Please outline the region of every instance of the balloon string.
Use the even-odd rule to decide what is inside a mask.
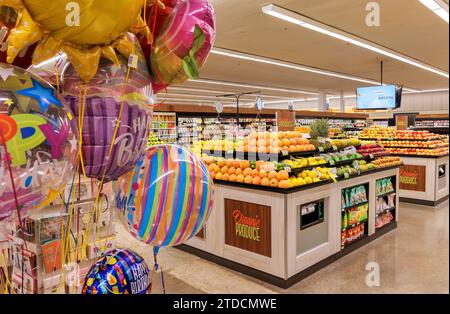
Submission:
[[[80,91],[78,103],[80,104],[80,98],[82,97],[81,102],[81,108],[79,105],[79,115],[78,120],[79,124],[79,155],[81,166],[82,172],[85,179],[87,178],[82,150],[83,141],[82,132],[84,124],[84,118],[85,110],[87,99],[87,85],[83,84],[82,83],[82,88]],[[83,92],[83,96],[80,95],[82,95]]]
[[[4,156],[7,166],[9,173],[12,188],[14,197],[15,204],[17,212],[17,216],[22,237],[25,247],[28,251],[27,247],[27,244],[25,240],[24,230],[23,227],[21,215],[19,207],[19,203],[18,198],[16,187],[12,170],[10,155],[7,150],[6,141],[3,132],[3,131],[0,127],[0,135],[1,143],[5,152],[5,156]]]
[[[120,126],[125,104],[125,95],[122,95],[121,106],[120,105],[119,115],[116,124],[112,139],[109,150],[106,160],[108,161],[108,166],[111,162],[111,158],[113,151],[118,132]],[[109,167],[105,167],[103,171],[102,178],[101,178],[94,204],[91,217],[95,212],[98,207],[99,199],[103,191],[104,181],[106,177],[106,172]],[[131,74],[131,68],[132,67],[128,66],[127,72],[125,80],[125,88],[128,86],[130,74]],[[89,238],[90,234],[90,224],[89,224],[86,231],[86,237]]]
[[[166,294],[165,283],[163,268],[159,266],[157,258],[159,251],[159,247],[154,247],[153,254],[154,252],[154,266],[153,271],[156,273],[160,268],[161,270],[161,281],[163,294]]]
[[[60,81],[59,74],[58,63],[56,62],[58,62],[55,58],[55,70],[56,82],[57,92],[59,96],[60,94]]]

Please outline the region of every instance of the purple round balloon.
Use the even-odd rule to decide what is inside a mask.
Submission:
[[[145,59],[138,47],[136,47],[139,60],[137,69],[131,69],[128,83],[125,82],[128,68],[126,60],[120,56],[120,67],[116,67],[110,61],[102,60],[99,70],[96,75],[87,86],[87,94],[82,123],[81,144],[84,169],[88,177],[103,180],[107,182],[115,180],[132,169],[145,152],[152,120],[152,91],[150,83],[150,77]],[[78,77],[71,66],[63,75],[63,84],[64,98],[74,114],[74,122],[79,130],[79,118],[82,114],[83,97],[78,96],[83,93],[82,81]],[[120,120],[116,136],[114,136],[115,129]],[[79,167],[81,173],[83,169]]]

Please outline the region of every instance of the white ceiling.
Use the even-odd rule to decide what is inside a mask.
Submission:
[[[440,89],[448,89],[448,79],[416,67],[403,63],[336,39],[263,14],[261,8],[265,5],[273,3],[333,27],[386,47],[447,72],[449,68],[449,25],[424,6],[417,0],[378,0],[381,10],[381,25],[377,27],[369,27],[365,24],[367,0],[210,0],[215,8],[217,17],[217,34],[216,47],[331,71],[372,80],[380,80],[380,61],[384,62],[384,81],[419,90]],[[347,95],[354,94],[355,89],[365,83],[244,60],[215,54],[211,54],[201,73],[202,82],[189,82],[169,90],[168,94],[161,93],[158,99],[167,99],[167,102],[188,102],[213,103],[216,95],[238,92],[261,90],[267,102],[279,99],[315,97],[311,93],[325,91],[330,94],[339,95],[341,90]],[[180,87],[196,89],[196,91],[176,90]],[[226,81],[237,86],[224,85],[220,83]],[[255,97],[251,96],[243,99],[253,101]],[[244,87],[240,84],[249,84],[253,86]],[[212,92],[199,91],[202,89],[212,90]]]

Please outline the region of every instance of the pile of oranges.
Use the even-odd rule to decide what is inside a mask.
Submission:
[[[216,159],[212,157],[204,157],[203,160],[207,166],[212,178],[218,180],[264,186],[267,186],[275,188],[288,188],[292,187],[292,184],[289,180],[289,174],[286,170],[277,171],[272,168],[274,168],[273,163],[269,162],[258,161],[253,169],[250,162],[246,160],[226,159],[222,158]]]
[[[252,132],[242,141],[236,142],[236,151],[240,152],[263,153],[278,154],[283,151],[291,152],[315,151],[316,147],[310,143],[308,139],[303,138],[301,133],[297,131],[290,132],[280,132],[276,133],[262,132]]]

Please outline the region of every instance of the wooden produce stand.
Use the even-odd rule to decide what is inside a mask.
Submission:
[[[399,168],[395,167],[378,169],[335,182],[328,181],[287,189],[283,189],[249,185],[231,182],[216,182],[214,206],[211,216],[203,232],[179,248],[221,265],[281,287],[287,288],[327,265],[384,234],[396,228],[399,215],[399,201],[397,192],[399,188]],[[345,191],[362,185],[366,189],[367,201],[356,206],[368,205],[368,218],[356,225],[344,226],[342,221],[347,209],[343,207],[341,201]],[[351,243],[343,243],[341,236],[349,234],[347,230],[355,230],[356,227],[365,231]],[[390,210],[394,218],[391,222],[383,226],[376,226],[377,217]],[[376,191],[382,180],[391,180],[394,190],[381,195]],[[376,210],[379,199],[391,194],[390,203],[395,205],[389,209]]]

